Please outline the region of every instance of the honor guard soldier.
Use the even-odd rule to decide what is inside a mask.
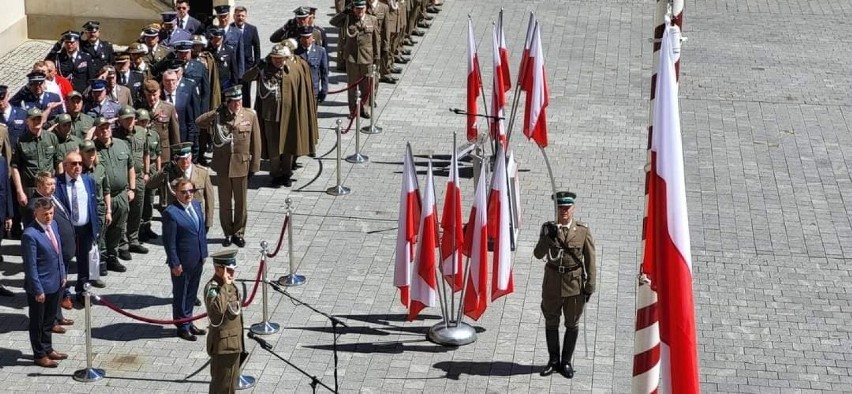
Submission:
[[[56,163],[56,147],[58,143],[58,139],[54,133],[43,130],[44,118],[42,111],[37,108],[32,108],[27,113],[27,133],[20,137],[12,157],[11,166],[12,179],[15,189],[18,203],[22,208],[27,206],[28,198],[35,190],[36,175],[40,172],[54,173],[54,167]]]
[[[362,103],[369,103],[372,92],[372,79],[369,74],[369,66],[373,64],[379,65],[381,46],[380,27],[377,18],[366,13],[366,0],[354,0],[352,8],[336,15],[331,19],[330,23],[341,29],[341,36],[346,36],[343,48],[343,57],[346,63],[346,69],[348,84],[353,84],[361,80],[358,86],[361,92]],[[348,93],[350,116],[359,116],[355,113],[356,103],[356,93],[354,89],[349,89]],[[361,117],[366,118],[371,117],[367,110],[368,106],[361,105]]]
[[[86,41],[81,44],[81,50],[89,54],[92,58],[92,64],[88,66],[95,70],[99,70],[106,65],[112,65],[115,59],[114,49],[111,43],[100,39],[100,22],[96,21],[88,21],[82,26],[85,31],[86,37]]]
[[[167,185],[166,203],[170,205],[175,199],[175,194],[171,187],[173,182],[180,179],[189,179],[195,186],[194,201],[198,201],[202,207],[202,212],[205,218],[205,222],[209,228],[214,218],[215,196],[209,170],[203,166],[192,164],[192,144],[187,142],[171,145],[171,153],[172,161],[164,165],[162,171],[153,175],[148,185],[148,189],[160,188]]]
[[[211,356],[210,368],[211,380],[209,388],[209,393],[234,393],[237,380],[239,375],[240,359],[245,347],[243,335],[242,301],[237,287],[234,283],[237,250],[223,250],[210,254],[214,267],[214,276],[206,285],[204,289],[205,304],[208,315],[210,330],[207,339],[207,353]]]
[[[314,96],[320,104],[325,100],[328,90],[328,78],[329,74],[327,53],[324,48],[316,44],[313,28],[307,26],[300,29],[300,44],[295,53],[298,56],[305,60],[310,68],[312,82],[313,86]]]
[[[142,216],[139,233],[139,242],[145,242],[152,239],[156,239],[158,236],[151,228],[151,222],[153,215],[153,202],[156,189],[149,186],[153,181],[154,176],[162,170],[162,162],[161,158],[162,150],[159,134],[151,128],[152,120],[149,111],[143,108],[136,109],[137,126],[141,127],[146,130],[147,141],[149,149],[149,179],[146,185],[144,195]]]
[[[106,92],[107,85],[107,81],[100,79],[94,79],[90,81],[89,92],[89,99],[85,108],[85,112],[89,115],[94,118],[102,117],[108,120],[117,118],[121,105],[117,102],[112,100]]]
[[[199,128],[206,128],[212,133],[211,138],[214,146],[211,167],[217,174],[218,197],[220,209],[220,223],[225,233],[224,247],[233,243],[240,247],[245,247],[244,233],[247,221],[247,197],[248,179],[260,169],[261,149],[261,136],[258,116],[253,110],[242,107],[242,87],[238,85],[225,90],[226,103],[215,110],[203,114],[196,119]]]
[[[126,106],[119,111],[119,127],[115,128],[114,137],[125,141],[130,148],[134,170],[136,177],[135,183],[136,187],[134,192],[135,198],[130,201],[126,227],[119,245],[119,249],[127,249],[130,253],[148,254],[148,249],[140,244],[139,234],[144,206],[144,194],[146,189],[145,185],[149,178],[150,152],[148,141],[147,130],[136,125],[136,112],[134,108]]]
[[[270,35],[270,43],[278,44],[289,38],[297,38],[300,32],[300,28],[307,25],[307,20],[309,16],[308,10],[304,7],[299,7],[294,10],[294,18],[290,19],[281,27]]]
[[[386,4],[382,3],[377,0],[372,0],[367,3],[367,14],[375,16],[379,26],[380,40],[380,60],[375,63],[376,67],[379,67],[378,71],[380,75],[380,81],[385,83],[394,84],[399,80],[391,75],[391,69],[386,66],[384,59],[390,57],[389,48],[390,36],[388,28],[389,8]]]
[[[71,91],[66,97],[66,108],[71,119],[72,134],[82,140],[86,137],[89,132],[94,126],[94,118],[84,112],[84,99],[82,94],[77,91]]]
[[[107,119],[101,117],[96,119],[94,136],[100,164],[104,166],[105,172],[109,182],[111,194],[111,221],[104,230],[107,269],[118,272],[126,272],[126,267],[119,262],[118,258],[131,261],[132,257],[128,249],[118,249],[127,224],[130,202],[135,198],[136,186],[136,174],[131,149],[125,141],[113,138],[111,124]]]
[[[62,104],[62,99],[55,93],[45,91],[46,76],[44,72],[38,71],[34,71],[27,74],[28,84],[20,89],[9,101],[11,105],[23,108],[26,111],[35,108],[48,113],[47,117],[52,118],[59,114],[64,112]]]
[[[85,90],[89,80],[95,77],[96,69],[93,65],[93,59],[90,54],[80,49],[80,36],[79,32],[69,31],[63,35],[63,50],[53,59],[47,60],[55,60],[60,75],[68,79],[71,83],[74,89],[81,92]]]
[[[547,376],[557,371],[570,380],[574,374],[572,358],[579,332],[578,325],[586,303],[595,290],[596,276],[596,259],[594,242],[588,225],[573,218],[576,194],[571,192],[558,192],[555,196],[558,208],[558,222],[545,222],[542,227],[539,239],[533,251],[534,256],[539,259],[545,259],[545,265],[541,307],[545,322],[545,330],[549,361],[541,376]],[[559,324],[561,315],[564,315],[566,330],[560,359]]]

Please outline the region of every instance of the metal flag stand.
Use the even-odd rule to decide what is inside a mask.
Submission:
[[[93,356],[92,347],[91,324],[91,297],[89,292],[91,285],[87,282],[84,286],[84,292],[83,292],[85,307],[85,330],[86,352],[86,368],[74,372],[73,379],[80,382],[93,382],[98,381],[104,378],[106,374],[104,370],[95,368],[92,367]]]
[[[356,131],[355,136],[355,154],[348,156],[345,160],[350,163],[356,164],[360,164],[368,162],[370,157],[360,154],[360,133]],[[361,106],[361,94],[360,89],[356,87],[356,101],[355,116],[356,130],[360,130],[361,127],[360,114],[363,110]]]
[[[460,346],[469,344],[475,342],[477,337],[475,329],[462,321],[463,304],[470,263],[468,258],[466,263],[464,279],[462,285],[461,297],[458,304],[458,310],[456,311],[455,295],[451,288],[449,296],[446,293],[446,281],[435,271],[436,279],[441,283],[442,291],[438,293],[440,299],[439,303],[442,311],[443,321],[436,324],[429,329],[428,334],[428,338],[434,342],[446,346]],[[453,161],[457,161],[457,133],[453,133]],[[452,236],[453,242],[453,265],[455,266],[460,251],[456,248],[454,235]],[[455,279],[456,271],[454,266],[452,277],[452,282],[455,283]],[[449,308],[445,303],[448,297],[450,302]]]
[[[280,325],[269,321],[268,308],[268,293],[267,289],[268,267],[267,261],[268,255],[268,242],[264,239],[260,244],[262,249],[261,252],[261,264],[263,265],[262,276],[262,313],[263,319],[261,322],[254,324],[250,327],[250,331],[259,335],[268,335],[276,333],[280,330]]]
[[[378,79],[378,70],[376,64],[371,64],[369,67],[369,72],[371,76],[371,86],[370,105],[371,109],[370,124],[360,129],[364,134],[378,134],[382,132],[382,128],[376,125],[375,106],[375,99],[379,84],[377,83]]]
[[[286,212],[288,223],[287,230],[289,262],[289,274],[279,278],[278,283],[284,286],[298,286],[303,284],[306,282],[306,278],[302,275],[297,274],[296,271],[297,267],[293,244],[293,226],[292,215],[294,211],[292,199],[288,197],[285,201],[286,207]]]
[[[342,136],[342,120],[337,118],[335,127],[337,138],[336,173],[336,185],[326,189],[326,193],[330,195],[337,196],[346,195],[350,193],[351,189],[342,185],[341,163],[342,159],[342,146],[341,142]]]

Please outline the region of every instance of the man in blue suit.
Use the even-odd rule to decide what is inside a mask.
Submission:
[[[48,198],[39,198],[35,204],[35,219],[27,226],[22,235],[21,246],[25,277],[24,287],[26,291],[29,310],[29,336],[36,365],[47,368],[55,368],[59,365],[55,361],[67,359],[68,355],[54,350],[52,344],[52,330],[59,305],[59,297],[66,282],[66,273],[60,250],[61,239],[55,224],[53,223],[54,207],[52,200]]]
[[[175,0],[175,10],[177,14],[176,23],[178,27],[187,31],[192,34],[203,34],[202,23],[200,21],[189,14],[190,5],[188,0]]]
[[[167,206],[162,214],[163,232],[163,245],[165,250],[173,284],[173,318],[177,320],[191,317],[196,299],[205,258],[208,256],[206,225],[201,205],[193,199],[196,189],[193,183],[187,179],[181,177],[174,186],[176,200]],[[197,341],[196,335],[205,335],[206,331],[198,328],[189,322],[177,324],[177,336],[188,341]]]
[[[56,93],[48,92],[45,89],[46,74],[40,71],[34,71],[26,75],[28,79],[28,84],[20,89],[8,102],[13,106],[20,107],[27,111],[33,108],[37,108],[44,112],[50,111],[49,120],[57,115],[63,113],[62,100]]]
[[[243,6],[236,6],[234,9],[234,21],[231,25],[227,33],[234,34],[239,37],[236,49],[237,61],[237,68],[236,75],[240,80],[247,69],[251,68],[260,61],[262,57],[258,32],[256,26],[250,24],[246,22],[247,16],[247,9]],[[243,107],[247,108],[251,108],[251,81],[242,82],[242,87]]]
[[[179,60],[175,59],[167,72],[163,72],[161,100],[174,104],[180,130],[180,142],[191,142],[193,145],[193,157],[197,157],[198,147],[198,132],[194,119],[200,114],[199,91],[196,84],[192,80],[182,77],[182,70],[183,62]]]
[[[82,173],[82,157],[76,150],[67,154],[63,161],[64,174],[58,175],[56,181],[55,197],[68,215],[74,230],[74,243],[76,247],[77,279],[75,287],[76,301],[78,305],[82,300],[81,294],[85,283],[90,281],[97,287],[104,287],[103,282],[98,279],[91,280],[92,274],[89,270],[89,253],[98,238],[100,232],[97,208],[98,202],[95,182],[91,175]]]

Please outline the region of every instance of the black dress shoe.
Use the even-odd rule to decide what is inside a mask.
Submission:
[[[231,237],[227,236],[226,235],[224,239],[222,242],[222,246],[227,247],[231,245],[232,244]]]
[[[241,248],[244,247],[245,247],[246,243],[243,237],[242,237],[235,235],[231,237],[232,243]]]
[[[7,297],[14,297],[15,294],[4,286],[0,285],[0,296]]]
[[[408,46],[412,46],[418,43],[414,40],[410,38],[406,38],[403,42],[403,44]]]
[[[150,227],[146,227],[144,230],[140,231],[140,233],[144,233],[145,236],[149,239],[156,239],[159,237]]]
[[[148,249],[140,244],[131,244],[129,247],[128,251],[134,253],[142,254],[146,254],[150,251]]]
[[[551,375],[556,372],[557,372],[561,373],[562,369],[562,365],[558,362],[551,362],[553,363],[548,363],[548,364],[542,372],[540,372],[540,376],[542,376],[542,377]]]
[[[424,20],[429,21],[433,20],[434,18],[435,17],[431,15],[427,15],[423,17]]]
[[[380,82],[385,83],[391,84],[395,84],[397,83],[397,79],[391,76],[383,76],[380,78]]]
[[[425,32],[423,30],[415,29],[411,32],[411,35],[416,36],[424,36],[425,34]]]
[[[197,337],[189,331],[179,330],[178,331],[177,336],[182,339],[183,339],[187,341],[197,341]]]
[[[417,27],[427,29],[431,27],[431,23],[429,23],[425,21],[421,21],[417,23]]]
[[[394,58],[394,62],[400,64],[406,64],[410,62],[410,58],[402,57],[403,56],[399,56]]]
[[[426,9],[427,13],[429,13],[436,14],[440,12],[440,8],[437,7],[433,5],[433,6],[426,7],[428,8]]]
[[[292,179],[289,177],[284,178],[281,183],[284,187],[288,187],[288,188],[292,186]]]
[[[189,332],[194,335],[204,335],[208,332],[206,330],[199,328],[193,325],[190,325]]]
[[[122,272],[127,272],[127,268],[117,260],[112,260],[114,261],[109,261],[107,264],[107,269],[111,271],[123,273]]]
[[[409,49],[404,48],[399,51],[401,55],[411,55],[412,53],[413,52]]]
[[[395,66],[394,66],[390,68],[390,72],[394,74],[399,74],[402,72],[402,68]]]
[[[574,371],[573,367],[571,363],[567,363],[562,365],[560,371],[558,372],[564,376],[564,377],[568,379],[572,379],[574,375]]]
[[[118,258],[122,260],[128,261],[132,260],[132,256],[129,250],[119,250],[118,253]]]
[[[92,280],[88,282],[94,287],[99,288],[105,288],[106,286],[105,282],[99,279],[97,280]]]

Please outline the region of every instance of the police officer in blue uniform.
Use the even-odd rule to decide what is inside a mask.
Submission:
[[[174,48],[175,43],[180,41],[191,40],[193,34],[179,27],[176,25],[177,13],[173,11],[161,12],[162,20],[162,28],[159,32],[160,39],[160,43],[168,47]]]
[[[45,91],[45,85],[46,75],[40,71],[33,71],[27,75],[28,80],[28,84],[20,89],[8,102],[13,106],[22,107],[26,112],[33,108],[37,108],[44,112],[50,111],[49,119],[59,114],[64,112],[62,105],[62,99],[55,93]]]
[[[107,81],[99,79],[94,79],[90,81],[89,92],[89,96],[85,106],[84,112],[95,119],[102,117],[108,120],[117,118],[121,105],[117,102],[110,99],[106,92]]]
[[[200,97],[197,101],[198,108],[195,113],[198,114],[209,111],[210,89],[210,79],[208,69],[196,58],[192,58],[192,53],[193,41],[179,41],[174,44],[176,59],[184,62],[183,73],[183,78],[193,81],[197,87],[197,91]]]
[[[85,30],[86,34],[86,41],[82,42],[80,49],[89,54],[92,58],[93,64],[89,66],[95,70],[99,70],[104,66],[113,64],[115,57],[113,45],[109,42],[100,39],[100,21],[88,21],[82,26]]]
[[[80,35],[78,32],[70,31],[63,34],[63,48],[61,52],[57,54],[55,60],[58,72],[70,81],[75,91],[81,91],[85,90],[88,81],[96,77],[97,68],[92,65],[93,59],[91,55],[80,48]]]
[[[208,30],[209,41],[207,51],[212,54],[217,63],[219,79],[219,81],[211,81],[211,83],[219,82],[222,93],[228,88],[237,84],[236,67],[235,63],[236,59],[235,54],[235,49],[227,45],[224,40],[225,30],[220,27],[215,27]]]
[[[322,47],[315,44],[314,29],[309,26],[305,26],[299,29],[299,40],[300,44],[295,53],[307,62],[310,67],[314,94],[318,102],[324,102],[328,90],[328,76],[329,72],[328,65],[328,58],[326,50]]]

